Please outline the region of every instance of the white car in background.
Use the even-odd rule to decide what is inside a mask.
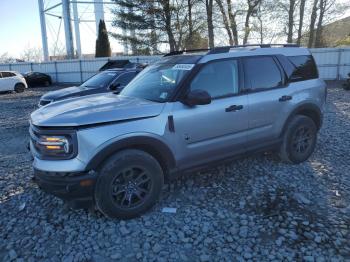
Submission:
[[[25,79],[20,73],[12,71],[0,71],[0,92],[9,91],[14,91],[18,93],[22,92],[28,87]]]

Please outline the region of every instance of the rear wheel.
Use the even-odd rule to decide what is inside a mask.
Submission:
[[[25,87],[24,84],[18,83],[16,84],[14,89],[16,93],[20,93],[24,92]]]
[[[126,219],[136,217],[144,213],[154,205],[159,198],[164,181],[163,172],[157,160],[150,155],[143,151],[130,149],[119,152],[109,158],[103,165],[99,172],[99,176],[95,188],[95,199],[97,207],[100,211],[108,217]]]
[[[316,144],[317,136],[317,128],[314,122],[311,118],[301,115],[296,115],[290,122],[285,132],[283,138],[283,142],[279,154],[280,158],[285,162],[297,164],[303,162],[308,159],[313,152]]]

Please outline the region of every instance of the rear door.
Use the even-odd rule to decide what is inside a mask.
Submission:
[[[268,144],[278,138],[281,133],[279,120],[281,115],[287,114],[289,104],[293,98],[291,90],[285,86],[285,78],[283,70],[274,56],[255,56],[253,57],[247,57],[243,59],[245,79],[245,85],[248,90],[249,116],[249,123],[248,142],[249,146]]]
[[[173,106],[173,116],[175,135],[174,143],[177,150],[178,163],[183,168],[199,165],[233,155],[235,153],[244,151],[247,140],[246,134],[248,126],[248,104],[247,95],[241,93],[240,87],[242,86],[240,64],[239,60],[233,59],[228,60],[213,61],[203,66],[187,87],[191,90],[199,89],[207,91],[212,96],[212,102],[209,104],[190,107],[180,102],[175,102]]]

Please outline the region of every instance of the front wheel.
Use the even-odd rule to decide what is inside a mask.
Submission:
[[[113,155],[105,162],[99,171],[99,175],[95,189],[95,200],[97,208],[104,214],[111,218],[127,219],[136,217],[144,213],[156,203],[160,196],[164,180],[162,169],[157,160],[145,152],[140,150],[128,149],[130,150],[124,150]]]
[[[280,157],[284,162],[297,164],[306,161],[310,156],[313,152],[316,144],[317,136],[317,128],[314,122],[311,118],[302,115],[298,115],[293,117],[284,133],[283,138],[283,142],[279,154]]]
[[[14,89],[16,93],[20,93],[24,92],[25,87],[24,84],[19,83],[15,85]]]

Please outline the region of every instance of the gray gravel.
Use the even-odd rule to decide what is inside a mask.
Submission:
[[[327,110],[315,153],[307,162],[299,165],[288,165],[279,162],[274,155],[268,154],[246,158],[199,173],[189,174],[165,186],[161,202],[143,217],[127,221],[110,220],[97,213],[90,213],[84,210],[74,211],[68,209],[61,200],[41,192],[31,181],[31,159],[25,147],[28,137],[27,131],[29,113],[35,109],[39,98],[46,90],[42,89],[31,89],[22,94],[0,94],[0,260],[7,261],[118,261],[230,261],[261,260],[310,261],[350,261],[350,93],[334,86],[329,89]],[[177,207],[176,214],[162,213],[162,207]]]

